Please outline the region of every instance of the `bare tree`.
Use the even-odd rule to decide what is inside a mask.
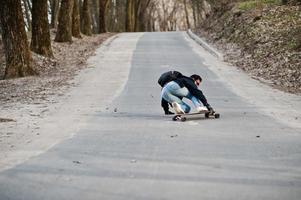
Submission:
[[[61,3],[61,5],[59,13],[59,17],[58,28],[55,40],[57,42],[72,42],[72,15],[74,0],[62,0]]]
[[[154,1],[151,1],[149,6],[147,10],[147,20],[146,31],[150,31],[150,32],[154,31],[154,22],[155,20],[154,13],[156,9],[155,10],[156,6],[156,5]]]
[[[178,20],[176,14],[179,8],[179,1],[175,1],[171,10],[170,10],[166,20],[167,20],[168,30],[169,31],[175,31],[177,28],[177,24]]]
[[[6,65],[4,79],[13,78],[36,74],[32,67],[32,60],[30,51],[25,30],[25,25],[20,0],[9,0],[11,1],[4,0],[0,0],[0,21],[2,33],[2,37],[4,46],[6,61]]]
[[[51,10],[51,28],[55,28],[56,29],[58,24],[58,20],[59,8],[60,3],[59,0],[50,0]]]
[[[89,12],[91,20],[92,25],[93,33],[98,33],[99,31],[99,0],[91,0],[89,6],[90,4],[90,12]]]
[[[127,0],[126,9],[126,31],[129,32],[133,32],[134,30],[134,13],[135,15],[134,6],[134,0]]]
[[[90,36],[92,35],[91,22],[90,10],[90,6],[89,1],[91,0],[84,0],[82,10],[82,21],[81,19],[82,23],[82,30],[83,34]]]
[[[188,13],[186,0],[183,0],[185,12],[185,16],[187,25],[187,28],[190,29],[190,24],[189,17]]]
[[[197,10],[196,12],[197,8],[197,4],[196,6],[197,2],[197,0],[190,0],[191,5],[193,13],[193,17],[194,27],[198,26],[197,25]]]
[[[121,33],[121,31],[125,31],[126,29],[126,25],[125,21],[126,17],[126,7],[127,1],[119,1],[117,0],[116,4],[117,8],[118,25],[118,29]]]
[[[105,17],[107,12],[107,8],[110,1],[108,0],[99,0],[99,33],[103,33],[107,32],[106,21]]]
[[[147,23],[145,18],[147,14],[147,12],[146,11],[150,4],[151,0],[138,0],[137,2],[136,0],[136,4],[135,27],[135,31],[145,31],[146,29],[146,25]]]
[[[32,24],[31,20],[32,8],[30,0],[22,0],[25,10],[25,17],[26,21],[25,25],[26,25],[28,31],[31,31],[32,29]]]
[[[31,50],[37,53],[46,56],[51,57],[53,56],[51,46],[50,33],[49,28],[47,8],[47,0],[33,0],[32,13],[32,33],[31,46]]]
[[[72,36],[76,37],[77,38],[83,38],[81,37],[80,28],[80,19],[79,8],[79,4],[78,0],[74,0],[73,10],[72,15]]]
[[[126,30],[125,25],[126,27],[126,8],[127,0],[112,0],[111,6],[110,8],[114,10],[110,12],[113,15],[110,22],[108,23],[113,23],[113,28],[111,31],[121,32]]]

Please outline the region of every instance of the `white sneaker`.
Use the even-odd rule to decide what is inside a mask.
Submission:
[[[185,114],[185,113],[181,107],[177,102],[173,102],[172,104],[174,111],[175,109],[176,114]]]
[[[196,108],[197,112],[203,113],[208,111],[208,109],[206,107],[202,106],[197,106]]]

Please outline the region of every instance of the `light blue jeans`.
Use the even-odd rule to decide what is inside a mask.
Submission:
[[[182,101],[181,98],[185,97],[192,101],[192,102],[194,105],[196,107],[201,105],[200,101],[190,93],[186,87],[181,88],[176,82],[172,81],[170,82],[164,86],[161,92],[161,98],[165,99],[168,103],[177,102],[185,112],[185,113],[189,113],[191,109],[189,105]]]

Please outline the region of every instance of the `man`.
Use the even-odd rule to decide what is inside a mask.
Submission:
[[[207,110],[210,112],[214,112],[213,108],[210,105],[201,90],[197,89],[203,79],[198,75],[195,74],[190,77],[183,76],[179,77],[174,80],[167,83],[163,88],[161,94],[162,99],[163,99],[168,102],[171,103],[176,113],[179,114],[189,113],[191,109],[189,105],[182,101],[183,96],[184,97],[190,99],[194,105],[197,111],[200,112]],[[205,106],[205,107],[201,106],[201,102]]]

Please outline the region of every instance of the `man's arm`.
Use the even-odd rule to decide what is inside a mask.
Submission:
[[[200,100],[203,104],[203,105],[207,107],[209,104],[207,100],[202,91],[196,88],[194,89],[192,89],[191,94]]]
[[[199,99],[208,110],[209,112],[214,113],[214,111],[210,104],[208,102],[205,96],[202,91],[197,89],[197,91],[195,91],[197,98],[199,98]]]
[[[205,107],[207,107],[207,108],[210,112],[214,112],[213,108],[211,107],[202,91],[198,89],[194,82],[188,79],[185,79],[184,84],[187,89],[188,89],[191,94],[200,100]]]
[[[197,98],[202,102],[204,106],[208,105],[208,104],[207,100],[202,91],[198,89],[193,80],[188,78],[184,78],[186,79],[182,79],[183,81],[184,86],[188,89],[191,94]]]

